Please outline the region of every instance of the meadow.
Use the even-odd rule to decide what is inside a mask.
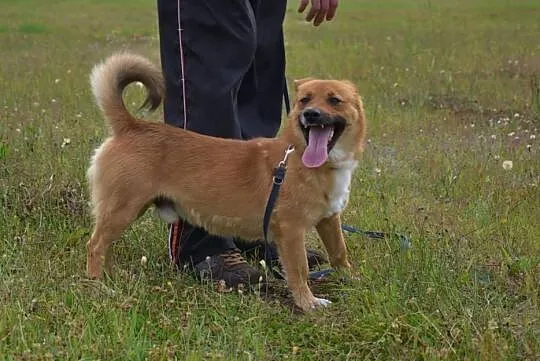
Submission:
[[[343,0],[334,21],[314,29],[295,10],[297,3],[290,0],[285,23],[288,81],[307,76],[353,80],[361,90],[366,108],[369,139],[354,178],[350,203],[343,216],[344,223],[364,229],[409,235],[413,243],[405,249],[394,236],[379,241],[355,234],[345,234],[356,278],[347,280],[333,279],[314,285],[315,294],[333,300],[331,308],[304,315],[293,308],[283,282],[272,280],[271,287],[249,292],[218,292],[212,284],[202,284],[168,264],[165,227],[151,211],[134,224],[115,246],[116,276],[101,282],[88,280],[85,275],[86,243],[92,226],[85,173],[93,150],[107,136],[105,124],[91,96],[88,75],[93,65],[117,50],[129,49],[160,63],[155,2],[139,0],[0,0],[0,360],[531,360],[540,358],[540,21],[539,0],[419,0],[391,1]],[[131,108],[135,110],[143,95],[132,87],[126,97]],[[309,237],[311,246],[322,247],[317,237]],[[161,111],[149,116],[149,121],[160,121]]]

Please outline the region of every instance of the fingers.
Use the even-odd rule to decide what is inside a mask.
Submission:
[[[313,21],[314,26],[319,26],[325,19],[329,21],[333,19],[335,15],[339,0],[311,0],[311,7],[306,17],[306,21],[311,22]],[[298,12],[302,13],[306,9],[308,4],[310,0],[300,0]]]
[[[327,10],[328,12],[329,4],[329,0],[321,0],[320,5],[320,9],[316,15],[313,22],[314,26],[318,26],[324,21]]]
[[[298,11],[300,13],[302,13],[306,8],[309,1],[310,0],[300,0]]]
[[[310,11],[309,11],[307,16],[306,17],[306,21],[310,22],[317,16],[321,9],[321,0],[311,0],[311,6]]]
[[[326,15],[326,20],[329,21],[333,19],[335,15],[337,9],[338,3],[339,0],[329,0],[329,2],[330,2],[328,11]]]

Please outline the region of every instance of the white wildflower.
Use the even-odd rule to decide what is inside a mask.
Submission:
[[[504,169],[505,170],[511,170],[513,167],[513,162],[510,160],[505,160],[504,162],[503,160],[502,166]]]
[[[69,138],[65,138],[64,137],[63,142],[61,146],[61,148],[63,148],[70,144],[71,144],[71,139]]]
[[[141,265],[141,266],[145,267],[146,266],[148,261],[146,256],[142,256],[140,261]]]

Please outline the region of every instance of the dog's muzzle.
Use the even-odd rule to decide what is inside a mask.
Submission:
[[[332,150],[339,138],[344,132],[346,125],[346,121],[342,116],[336,115],[333,116],[317,108],[310,107],[303,110],[299,117],[299,124],[304,136],[307,146],[302,158],[304,165],[311,168],[320,166],[325,163],[328,158],[328,154]]]

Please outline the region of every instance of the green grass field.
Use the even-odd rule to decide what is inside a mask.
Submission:
[[[540,356],[540,21],[539,0],[421,0],[391,1],[343,0],[335,21],[313,29],[295,11],[297,1],[291,1],[285,24],[289,80],[309,76],[351,79],[358,85],[364,98],[369,125],[369,141],[355,176],[350,205],[344,215],[344,222],[365,229],[406,234],[413,238],[412,247],[402,251],[396,239],[374,240],[355,235],[346,236],[357,279],[345,281],[334,280],[314,286],[315,294],[333,300],[331,308],[306,315],[293,310],[283,283],[275,281],[270,292],[218,293],[211,284],[200,284],[168,265],[165,226],[150,211],[115,245],[116,277],[101,283],[85,279],[86,242],[92,227],[85,174],[92,151],[107,136],[103,120],[91,96],[88,78],[92,65],[118,49],[131,49],[159,63],[155,2],[138,0],[70,1],[0,0],[0,360],[237,360],[537,360]],[[130,90],[130,107],[141,99],[135,88]],[[313,246],[322,247],[316,238],[309,239]],[[140,265],[142,256],[149,258],[146,266]],[[160,120],[159,111],[150,120]]]

